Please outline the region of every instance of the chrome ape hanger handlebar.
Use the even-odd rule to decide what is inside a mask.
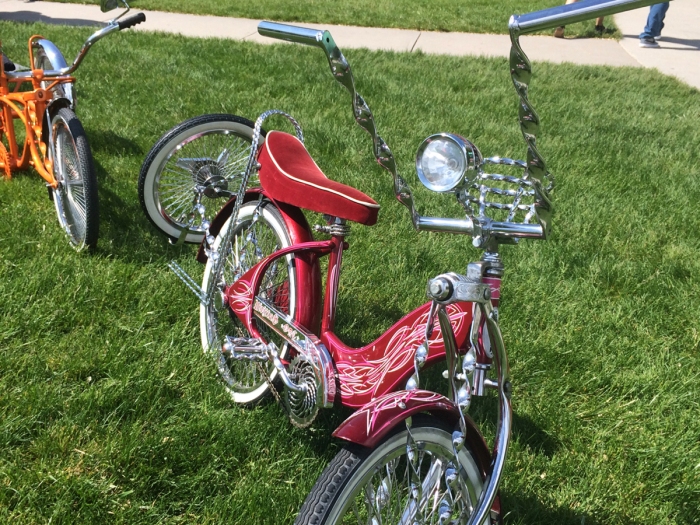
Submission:
[[[519,118],[521,129],[527,148],[523,179],[527,184],[533,198],[532,213],[533,223],[504,222],[493,221],[482,214],[462,219],[420,216],[416,208],[411,189],[405,180],[398,174],[395,159],[389,147],[377,131],[372,112],[363,98],[356,90],[353,76],[349,64],[328,31],[305,28],[264,21],[259,24],[258,31],[263,36],[321,48],[327,56],[332,74],[351,93],[353,113],[356,122],[372,136],[374,154],[378,163],[392,174],[396,198],[409,209],[413,225],[419,231],[424,230],[466,234],[474,237],[476,246],[487,247],[489,238],[499,242],[506,242],[522,238],[547,238],[551,229],[552,204],[548,193],[553,185],[553,179],[546,167],[545,161],[537,149],[536,140],[539,129],[539,118],[529,100],[529,86],[532,74],[530,62],[519,43],[519,35],[592,18],[647,6],[653,4],[655,0],[583,0],[576,3],[511,17],[509,24],[512,46],[510,54],[510,65],[513,84],[520,99]]]

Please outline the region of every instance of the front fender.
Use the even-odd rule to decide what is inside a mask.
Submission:
[[[372,449],[394,428],[415,414],[428,412],[442,418],[457,426],[460,417],[457,406],[447,398],[437,393],[424,390],[392,392],[375,399],[355,412],[334,431],[333,436]],[[465,415],[466,430],[465,437],[465,444],[474,455],[481,471],[482,477],[486,478],[491,465],[491,454],[484,438],[476,424],[469,416]],[[498,494],[491,505],[493,523],[500,523],[500,497]]]
[[[429,412],[446,419],[452,424],[456,424],[459,419],[459,411],[455,404],[446,397],[434,392],[425,390],[391,392],[375,399],[357,410],[334,431],[333,436],[347,441],[371,448],[377,445],[394,427],[415,414]],[[475,433],[481,435],[473,421],[467,417],[468,434]]]

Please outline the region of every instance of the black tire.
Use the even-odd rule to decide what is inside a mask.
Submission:
[[[241,322],[222,300],[222,291],[256,263],[277,250],[291,245],[291,238],[281,214],[270,201],[252,201],[241,206],[229,248],[221,249],[221,243],[230,225],[230,219],[224,224],[214,244],[220,256],[226,258],[222,275],[215,285],[214,298],[208,306],[200,305],[200,331],[203,351],[215,360],[218,372],[234,402],[248,406],[255,405],[269,394],[268,379],[273,382],[277,377],[277,371],[271,363],[263,364],[267,380],[256,363],[231,360],[221,353],[225,335],[236,337],[252,337]],[[293,255],[288,255],[272,265],[264,278],[260,294],[285,314],[294,317],[296,308],[297,282]],[[266,342],[273,341],[279,347],[281,358],[286,356],[288,347],[284,340],[266,326],[257,325]],[[205,267],[202,289],[207,290],[211,280],[215,278],[211,257]]]
[[[210,182],[237,193],[241,175],[244,171],[248,160],[253,134],[254,122],[238,116],[225,114],[208,114],[195,117],[180,123],[165,134],[153,147],[143,163],[139,177],[138,191],[142,208],[153,225],[170,238],[177,239],[188,222],[193,207],[195,183]],[[205,218],[210,222],[226,200],[210,192],[201,199],[205,209]],[[203,227],[195,228],[184,238],[187,243],[200,243],[204,235]],[[256,185],[258,178],[251,176],[248,186]],[[265,132],[261,131],[261,145],[264,141]],[[199,225],[198,215],[195,224]]]
[[[324,470],[306,499],[294,525],[322,525],[360,523],[375,523],[372,518],[380,517],[376,523],[414,523],[415,519],[407,519],[406,513],[410,513],[407,477],[407,431],[403,423],[372,450],[352,444],[344,447]],[[414,415],[411,431],[419,460],[418,472],[423,475],[429,471],[435,476],[434,465],[442,469],[437,477],[438,482],[429,495],[425,494],[421,509],[424,514],[422,524],[437,524],[441,501],[450,499],[446,487],[444,471],[445,463],[453,458],[451,433],[452,429],[447,423],[432,416]],[[482,468],[477,459],[478,455],[469,450],[466,443],[459,455],[458,479],[455,483],[452,513],[448,523],[465,523],[483,488]],[[437,461],[424,465],[427,457]],[[368,503],[368,494],[372,494],[371,509]],[[420,484],[424,491],[426,481]],[[485,524],[492,523],[488,517]]]
[[[53,192],[53,198],[59,222],[67,235],[72,246],[79,251],[85,248],[94,249],[97,243],[99,231],[99,213],[97,179],[95,174],[91,152],[84,129],[74,112],[67,108],[60,108],[51,119],[51,136],[50,153],[53,164],[54,175],[59,185]]]

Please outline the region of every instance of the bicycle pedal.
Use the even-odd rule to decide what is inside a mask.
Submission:
[[[268,346],[259,339],[255,338],[247,338],[226,336],[224,344],[222,346],[222,353],[227,357],[234,360],[243,360],[264,362],[269,361]]]
[[[53,202],[54,201],[54,197],[53,192],[51,186],[47,185],[46,187],[48,192],[48,196],[49,200]]]

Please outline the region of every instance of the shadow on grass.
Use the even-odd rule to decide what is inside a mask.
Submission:
[[[353,298],[353,289],[349,287],[346,293],[339,297],[336,321],[336,333],[345,344],[353,348],[360,348],[374,341],[409,312],[404,311],[392,305]],[[345,328],[351,325],[353,328]],[[371,330],[367,331],[372,326]]]
[[[501,503],[505,518],[504,523],[508,524],[513,523],[532,523],[566,525],[598,525],[598,522],[588,515],[583,513],[579,513],[567,508],[552,508],[545,505],[532,495],[514,494],[501,491]]]
[[[513,425],[512,429],[513,439],[516,439],[520,444],[528,447],[539,454],[551,459],[556,451],[560,448],[560,444],[558,440],[545,432],[537,425],[532,420],[529,416],[513,413]]]
[[[127,138],[117,134],[113,130],[97,129],[89,129],[89,135],[90,145],[93,152],[98,151],[110,155],[128,155],[132,156],[143,157],[144,153],[141,147],[135,142]]]
[[[678,509],[679,510],[677,518],[679,523],[696,524],[700,523],[700,510],[697,503],[700,499],[700,494],[696,491],[689,491],[680,493]]]
[[[105,23],[92,20],[71,18],[54,18],[31,11],[18,11],[16,12],[10,12],[0,13],[0,20],[4,20],[16,22],[33,23],[39,22],[42,23],[56,25],[79,26],[94,26],[98,27],[107,25]]]
[[[122,199],[124,192],[112,187],[110,176],[98,161],[94,161],[95,169],[99,183],[98,187],[100,207],[100,239],[97,251],[108,252],[113,256],[127,262],[132,262],[144,264],[159,258],[167,259],[179,256],[183,250],[191,250],[194,255],[194,251],[188,244],[184,247],[174,247],[170,245],[165,237],[159,234],[147,219],[135,194],[133,199]]]

